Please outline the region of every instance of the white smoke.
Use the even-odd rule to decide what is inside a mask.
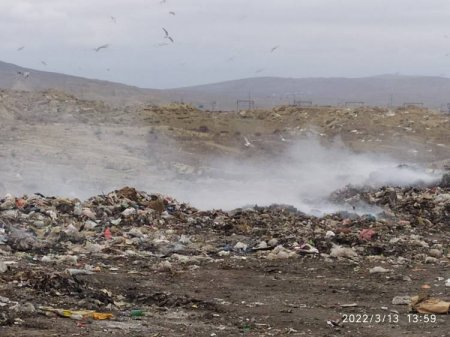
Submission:
[[[198,207],[204,209],[216,208],[231,209],[248,205],[269,205],[274,203],[292,205],[305,213],[324,213],[342,210],[342,206],[330,204],[326,200],[330,193],[347,185],[380,187],[384,185],[403,186],[418,184],[428,184],[438,181],[440,177],[440,172],[432,172],[415,165],[402,165],[397,161],[387,156],[370,154],[357,154],[347,149],[338,142],[331,146],[324,146],[316,139],[307,139],[297,142],[284,152],[271,160],[260,161],[256,163],[252,160],[232,160],[221,158],[211,161],[210,165],[223,173],[206,178],[199,178],[192,181],[178,181],[170,192],[181,200],[185,200]]]
[[[38,192],[48,195],[58,195],[83,199],[128,185],[149,192],[157,192],[173,196],[180,201],[187,202],[201,209],[231,209],[251,205],[289,204],[306,213],[317,214],[346,210],[348,206],[330,204],[327,199],[331,192],[349,185],[375,187],[385,185],[405,186],[419,183],[430,184],[440,179],[440,172],[431,172],[415,165],[399,166],[400,162],[388,156],[352,152],[338,141],[331,145],[324,146],[315,138],[299,140],[277,155],[269,158],[254,156],[238,159],[220,157],[206,158],[200,166],[189,169],[179,175],[179,166],[188,162],[188,155],[172,149],[179,148],[173,140],[164,145],[167,140],[152,140],[154,147],[146,154],[142,150],[143,144],[130,142],[118,157],[101,155],[103,141],[112,141],[103,133],[104,140],[98,142],[98,155],[85,162],[69,157],[65,163],[40,162],[38,157],[29,162],[20,156],[10,157],[2,163],[0,193],[10,192],[17,195]],[[366,207],[355,211],[374,213],[376,209]],[[157,162],[164,163],[164,167],[152,165]],[[124,154],[128,160],[123,160]],[[116,152],[121,149],[113,148]]]

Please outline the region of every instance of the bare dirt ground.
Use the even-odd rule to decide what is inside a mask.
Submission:
[[[450,276],[449,247],[448,190],[417,190],[420,201],[411,213],[403,209],[392,216],[388,203],[375,202],[393,217],[369,226],[379,233],[381,251],[355,239],[366,220],[356,219],[357,226],[342,232],[338,244],[350,247],[366,247],[361,259],[333,259],[316,254],[296,254],[294,258],[270,260],[256,253],[232,251],[230,255],[218,256],[219,247],[241,241],[256,243],[276,237],[290,250],[301,235],[289,229],[281,235],[272,233],[271,223],[284,222],[280,218],[262,215],[262,220],[239,224],[239,230],[226,230],[210,233],[198,222],[181,222],[189,224],[187,231],[171,227],[168,235],[192,234],[189,228],[205,234],[192,240],[204,246],[197,251],[178,254],[189,256],[203,255],[201,260],[186,261],[161,254],[153,247],[132,245],[134,250],[153,254],[129,253],[127,244],[117,246],[105,244],[100,254],[76,250],[86,243],[63,240],[65,248],[53,248],[49,251],[8,249],[0,243],[0,260],[14,262],[0,277],[0,295],[11,301],[0,309],[31,303],[35,310],[11,310],[15,315],[0,317],[0,336],[241,336],[450,336],[449,315],[437,315],[435,322],[415,322],[406,305],[392,305],[392,298],[401,295],[415,296],[423,284],[431,285],[433,296],[449,300],[450,289],[443,284]],[[419,162],[429,167],[442,168],[450,164],[450,116],[421,108],[280,107],[270,111],[249,111],[237,113],[204,112],[185,106],[152,107],[142,106],[112,108],[100,102],[81,101],[59,92],[32,93],[1,91],[0,96],[0,197],[8,192],[20,195],[34,192],[84,198],[126,185],[137,186],[150,192],[157,192],[141,182],[150,175],[153,183],[181,176],[204,175],[218,167],[206,167],[205,156],[231,156],[235,158],[268,158],[302,137],[313,135],[326,145],[339,139],[352,151],[388,153],[401,160]],[[41,305],[70,309],[89,309],[112,312],[115,319],[102,321],[88,319],[79,321],[38,312]],[[342,215],[335,219],[337,225],[329,228],[325,217],[294,224],[306,229],[311,222],[323,224],[323,231],[310,230],[302,239],[318,246],[320,253],[330,254],[330,247],[319,247],[328,229],[346,227],[348,216]],[[47,231],[1,213],[5,217],[47,241],[47,232],[59,227],[63,233],[70,224],[64,217],[45,221]],[[77,255],[77,262],[42,263],[42,257],[51,254]],[[332,324],[345,314],[369,315],[371,322]],[[79,268],[86,264],[99,268],[93,275],[67,276],[66,268]],[[83,235],[103,245],[105,240],[102,234],[107,224],[97,218],[100,227]],[[389,254],[386,247],[398,247],[396,242],[389,239],[405,235],[404,250]],[[425,205],[437,201],[444,203],[432,219]],[[443,253],[436,261],[424,263],[434,246]],[[81,234],[87,219],[80,216],[73,224]],[[389,269],[388,273],[369,273],[370,268],[381,265]],[[132,308],[144,311],[143,317],[130,317]],[[112,227],[113,235],[128,238],[124,231]],[[409,220],[412,225],[404,229],[397,223]],[[166,269],[159,264],[170,259],[172,267]],[[205,249],[212,235],[215,249]],[[422,239],[427,246],[413,246]],[[245,137],[252,143],[251,147],[245,146]],[[1,212],[15,211],[15,205]],[[203,213],[195,213],[195,219],[201,219]]]
[[[427,265],[418,267],[413,265],[397,269],[390,277],[369,274],[366,269],[344,262],[328,264],[316,259],[308,258],[274,262],[237,260],[203,265],[197,270],[185,270],[175,273],[156,273],[151,270],[152,261],[125,258],[114,261],[106,260],[107,265],[120,266],[120,272],[109,272],[81,278],[95,287],[107,288],[117,294],[136,299],[136,308],[144,309],[146,316],[135,319],[121,317],[113,321],[93,321],[82,324],[69,319],[31,315],[22,315],[25,322],[18,326],[0,327],[2,336],[127,336],[225,336],[278,336],[282,335],[303,336],[425,336],[447,336],[450,326],[448,316],[438,315],[436,323],[413,323],[405,306],[392,306],[391,301],[394,296],[411,293],[425,283],[434,283],[436,276],[448,277],[449,269]],[[347,323],[334,328],[327,325],[327,320],[336,320],[344,314],[381,315],[380,323]],[[36,302],[41,300],[32,293],[27,295],[15,293],[14,297]],[[54,297],[51,301],[56,305],[68,307],[69,299]],[[356,307],[342,308],[341,304],[357,303]],[[411,277],[411,282],[406,282],[401,278],[407,275]],[[2,290],[2,295],[14,295]],[[132,269],[126,266],[132,262]]]

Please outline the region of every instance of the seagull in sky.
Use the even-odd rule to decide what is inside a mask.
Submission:
[[[169,34],[168,32],[164,27],[162,28],[165,34],[164,38],[169,39],[173,44],[174,42],[173,38],[169,35]]]
[[[96,48],[94,48],[94,51],[98,52],[102,49],[105,49],[109,47],[109,44],[106,44],[102,45]]]
[[[278,49],[279,48],[278,44],[277,46],[272,47],[270,51],[271,53]]]

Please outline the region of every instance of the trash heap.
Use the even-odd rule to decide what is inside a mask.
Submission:
[[[318,217],[307,215],[290,206],[282,205],[236,209],[228,212],[220,210],[202,211],[163,195],[146,193],[127,187],[83,201],[35,194],[18,197],[7,195],[0,200],[0,325],[18,323],[24,316],[36,314],[57,315],[74,319],[110,319],[132,311],[140,297],[128,298],[87,282],[85,278],[105,270],[120,273],[120,269],[143,265],[157,273],[171,273],[222,261],[254,259],[270,260],[295,259],[321,259],[330,263],[341,260],[362,265],[364,261],[383,260],[384,267],[377,266],[370,269],[370,273],[388,272],[391,265],[414,263],[447,264],[450,257],[450,187],[445,183],[449,177],[444,176],[441,184],[435,186],[403,188],[387,187],[375,190],[350,187],[335,192],[329,198],[342,204],[378,206],[379,214],[363,214],[344,212]],[[162,292],[151,301],[185,305],[190,299],[174,299]],[[14,298],[9,298],[3,294],[12,294],[19,288],[27,290]]]

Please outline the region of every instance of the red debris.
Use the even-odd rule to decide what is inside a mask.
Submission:
[[[25,200],[21,198],[17,199],[16,199],[15,203],[17,208],[23,208],[26,204],[26,200]]]
[[[112,238],[112,234],[109,228],[107,227],[104,232],[104,235],[107,240],[111,240]]]
[[[375,231],[369,228],[365,228],[367,229],[362,229],[359,234],[359,238],[362,240],[370,241],[376,233]]]

